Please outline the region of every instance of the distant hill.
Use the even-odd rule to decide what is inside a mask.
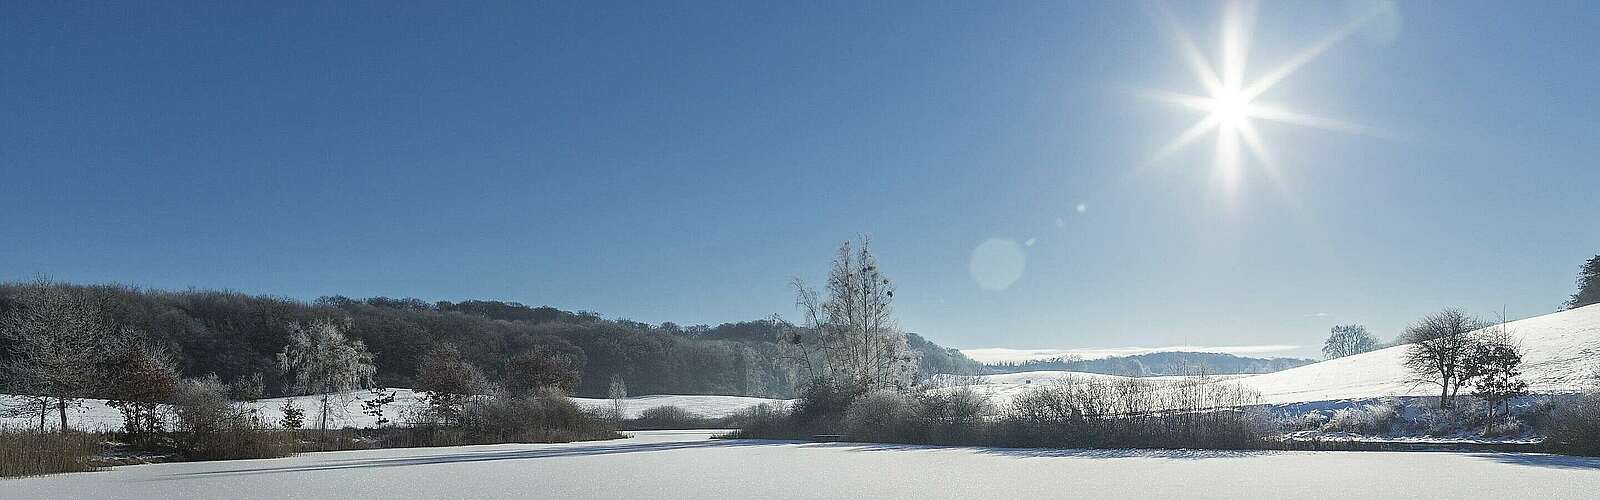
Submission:
[[[1184,352],[1156,352],[1143,354],[1090,359],[1078,359],[1067,357],[1052,359],[990,364],[982,365],[986,373],[994,374],[1039,371],[1063,371],[1139,377],[1152,376],[1184,375],[1199,371],[1217,375],[1270,373],[1315,363],[1315,360],[1296,358],[1262,358],[1244,357],[1222,353]]]

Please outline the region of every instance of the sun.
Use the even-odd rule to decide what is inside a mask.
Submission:
[[[1244,166],[1241,147],[1275,179],[1279,179],[1278,171],[1256,125],[1256,121],[1268,121],[1350,133],[1376,135],[1369,128],[1340,121],[1296,112],[1287,107],[1262,101],[1260,97],[1300,68],[1385,11],[1374,9],[1354,19],[1281,64],[1268,70],[1255,79],[1247,81],[1245,76],[1256,7],[1255,2],[1233,1],[1226,5],[1223,16],[1218,64],[1205,57],[1166,8],[1160,9],[1168,34],[1203,89],[1199,95],[1146,90],[1148,96],[1184,108],[1204,113],[1204,117],[1156,152],[1149,162],[1154,163],[1207,135],[1215,133],[1216,139],[1214,168],[1231,186]]]
[[[1211,115],[1221,126],[1237,127],[1241,122],[1249,117],[1250,98],[1239,91],[1234,89],[1226,89],[1212,96],[1209,105]]]

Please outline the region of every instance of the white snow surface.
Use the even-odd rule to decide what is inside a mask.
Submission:
[[[1401,363],[1406,347],[1402,345],[1271,373],[1239,378],[1238,382],[1261,392],[1264,403],[1275,404],[1395,396],[1420,396],[1437,395],[1437,386],[1417,383]],[[1590,388],[1600,364],[1600,303],[1580,308],[1509,322],[1504,326],[1521,345],[1524,355],[1523,378],[1534,392],[1573,392]]]
[[[1267,374],[1218,377],[1259,391],[1264,404],[1281,404],[1404,396],[1434,396],[1435,387],[1415,382],[1400,362],[1406,346],[1398,346]],[[1600,366],[1600,304],[1509,322],[1505,326],[1520,343],[1524,353],[1523,377],[1535,392],[1569,392],[1587,389]],[[783,404],[788,400],[733,396],[701,395],[652,395],[627,398],[624,402],[624,414],[632,419],[648,408],[670,405],[678,406],[703,417],[722,417],[762,403]],[[1108,379],[1120,378],[1113,375],[1051,371],[1039,371],[974,377],[941,376],[942,385],[958,384],[970,386],[1001,406],[1028,387],[1065,376]],[[86,400],[83,406],[68,413],[71,426],[92,430],[113,430],[121,427],[121,414],[98,400]],[[362,414],[360,401],[372,397],[367,391],[354,391],[341,398],[341,410],[334,413],[337,427],[372,427],[378,418]],[[396,388],[397,400],[385,410],[388,419],[398,422],[405,408],[418,403],[414,391]],[[279,408],[286,397],[259,401],[254,404],[266,422],[276,422],[282,417]],[[596,409],[610,407],[610,399],[573,398],[581,407]],[[0,426],[15,427],[37,425],[27,418],[0,418]],[[307,410],[307,422],[313,418],[314,397],[298,397],[299,404]],[[1181,377],[1146,377],[1151,380],[1173,380]],[[46,425],[54,428],[56,418],[53,414]]]
[[[1280,404],[1403,396],[1437,396],[1437,387],[1417,382],[1401,363],[1407,346],[1403,345],[1266,374],[1214,377],[1259,391],[1263,404]],[[1600,364],[1600,304],[1505,323],[1505,327],[1520,344],[1524,355],[1522,378],[1529,382],[1531,391],[1546,393],[1579,391],[1592,387]],[[1057,371],[1033,371],[980,377],[944,377],[952,384],[966,385],[990,397],[993,402],[1003,405],[1013,396],[1031,386],[1067,376],[1095,379],[1117,379],[1121,376]],[[1146,380],[1171,381],[1182,377],[1145,377]]]
[[[696,415],[709,418],[724,417],[763,403],[784,404],[787,400],[734,396],[705,395],[646,395],[623,399],[623,415],[628,418],[637,418],[644,410],[664,406],[678,406]],[[68,411],[68,423],[75,429],[112,431],[121,429],[123,421],[120,412],[106,405],[105,400],[82,400],[81,405]],[[361,390],[336,395],[331,427],[369,428],[377,426],[378,416],[364,414],[362,402],[376,397],[371,391]],[[275,424],[283,418],[281,407],[286,400],[293,399],[305,412],[306,425],[310,427],[316,418],[318,401],[313,395],[291,398],[276,398],[241,404],[256,411],[264,422]],[[395,401],[384,407],[384,415],[390,422],[403,422],[407,411],[422,404],[416,392],[411,389],[384,389],[395,394]],[[37,427],[37,418],[22,417],[0,418],[0,428]],[[592,410],[609,409],[613,403],[611,399],[571,398],[581,407]],[[52,429],[58,426],[58,418],[53,409],[45,425]],[[0,398],[13,398],[1,394]]]
[[[747,440],[709,440],[712,431],[653,431],[622,440],[553,444],[517,444],[314,453],[280,459],[131,465],[95,472],[0,480],[0,498],[188,499],[225,497],[242,499],[535,498],[589,499],[632,498],[686,499],[713,498],[1018,498],[1450,498],[1454,499],[1591,498],[1600,488],[1600,459],[1531,454],[1432,452],[1293,452],[1172,450],[1043,450]]]

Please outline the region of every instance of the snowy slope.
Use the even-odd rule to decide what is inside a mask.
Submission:
[[[1406,346],[1398,346],[1273,373],[1226,378],[1262,393],[1262,403],[1277,404],[1400,396],[1424,396],[1436,394],[1433,386],[1415,383],[1401,362]],[[1524,352],[1523,378],[1534,392],[1571,392],[1585,389],[1600,368],[1600,304],[1506,323],[1507,329],[1520,343]],[[1066,376],[1099,379],[1116,379],[1111,375],[1050,371],[1037,371],[977,377],[964,383],[1001,405],[1031,385]],[[1150,377],[1156,380],[1178,377]]]
[[[1389,348],[1277,372],[1241,378],[1239,382],[1261,392],[1265,403],[1286,403],[1391,396],[1423,396],[1435,394],[1436,387],[1416,384],[1401,363],[1406,346]],[[1600,304],[1549,314],[1506,323],[1507,330],[1521,343],[1524,354],[1523,378],[1534,392],[1565,392],[1583,390],[1587,381],[1600,366]]]

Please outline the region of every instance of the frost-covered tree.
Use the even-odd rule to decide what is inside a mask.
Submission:
[[[895,291],[893,283],[882,272],[870,248],[870,240],[863,236],[857,249],[847,241],[839,247],[832,264],[824,297],[797,278],[792,283],[805,324],[803,328],[813,336],[808,342],[804,332],[794,332],[790,344],[804,351],[805,369],[817,379],[854,388],[861,394],[888,389],[904,390],[910,387],[916,375],[916,353],[908,347],[906,334],[898,329],[892,315],[892,303]]]
[[[458,420],[463,405],[472,398],[488,391],[487,383],[481,371],[463,357],[458,348],[451,344],[441,344],[429,350],[418,372],[418,389],[422,391],[432,419],[447,426]]]
[[[1405,339],[1409,344],[1402,360],[1418,382],[1436,385],[1440,388],[1440,408],[1448,408],[1452,406],[1455,395],[1466,380],[1468,362],[1476,341],[1469,333],[1485,326],[1482,321],[1458,309],[1448,308],[1427,316],[1407,327]]]
[[[331,416],[335,394],[362,388],[369,386],[375,371],[374,356],[367,351],[363,342],[346,338],[340,325],[330,320],[321,319],[305,324],[296,322],[288,325],[288,343],[278,355],[281,368],[291,378],[293,390],[300,395],[319,395],[319,429],[325,433]]]
[[[623,419],[625,407],[625,400],[628,396],[626,383],[620,375],[613,374],[610,381],[608,389],[608,395],[611,400],[612,408],[612,417],[620,421]]]
[[[1600,254],[1589,259],[1581,266],[1577,281],[1578,289],[1565,304],[1567,308],[1571,309],[1593,304],[1600,303]]]
[[[45,413],[52,404],[57,411],[62,432],[68,429],[66,412],[79,398],[92,397],[107,387],[106,365],[124,345],[123,339],[132,333],[114,331],[104,320],[99,309],[79,293],[60,287],[42,279],[25,286],[15,297],[16,302],[0,321],[0,335],[8,349],[8,360],[0,366],[0,385],[5,392],[28,396],[27,406],[46,401],[38,407],[40,432],[44,430]]]
[[[1322,350],[1325,359],[1333,359],[1367,352],[1373,350],[1377,344],[1377,339],[1366,330],[1365,326],[1352,324],[1333,326]]]

